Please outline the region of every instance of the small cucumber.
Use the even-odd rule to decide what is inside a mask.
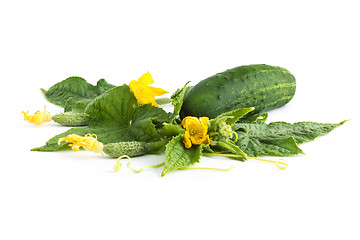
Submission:
[[[210,118],[214,118],[223,113],[240,108],[255,107],[255,110],[245,116],[248,117],[280,107],[289,102],[294,97],[296,86],[295,77],[287,70],[283,68],[261,64],[240,66],[214,75],[201,81],[191,89],[185,95],[182,108],[180,112],[180,117],[183,118],[186,116],[206,116]]]
[[[62,113],[56,114],[53,116],[52,117],[53,120],[58,123],[65,126],[84,126],[88,125],[91,119],[91,118],[88,114],[84,113],[64,112]]]
[[[125,155],[132,157],[139,156],[151,153],[154,153],[158,151],[169,142],[168,138],[163,140],[154,142],[129,141],[105,144],[103,150],[103,152],[111,157],[119,157]]]

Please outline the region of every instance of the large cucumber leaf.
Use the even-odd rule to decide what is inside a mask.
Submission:
[[[342,125],[345,121],[336,124],[308,122],[300,122],[292,124],[284,122],[274,122],[267,124],[262,122],[254,123],[237,123],[233,126],[233,130],[237,132],[238,138],[236,143],[247,155],[252,156],[266,155],[273,156],[289,156],[299,154],[303,154],[302,150],[298,147],[298,144],[314,140],[317,137],[325,135],[337,127]]]
[[[41,89],[41,90],[48,101],[54,104],[64,107],[65,111],[73,111],[83,112],[87,104],[93,100],[94,98],[107,91],[115,87],[114,85],[107,83],[103,78],[98,81],[96,86],[90,84],[84,79],[80,77],[70,77],[56,84],[49,88],[49,90]]]
[[[142,141],[149,142],[158,140],[161,138],[155,126],[154,122],[167,122],[169,118],[167,113],[163,109],[155,107],[150,104],[144,105],[140,105],[132,92],[126,84],[114,88],[97,97],[87,105],[85,112],[90,115],[92,119],[87,127],[83,127],[73,128],[50,139],[44,146],[32,149],[35,151],[57,151],[68,143],[56,144],[59,138],[72,134],[84,135],[88,133],[96,134],[99,141],[105,144],[114,142],[125,141]]]

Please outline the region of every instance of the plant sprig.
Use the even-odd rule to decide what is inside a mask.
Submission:
[[[156,165],[151,165],[139,170],[131,169],[138,173],[146,168],[159,167],[164,167],[162,174],[164,176],[172,171],[188,169],[195,164],[200,162],[201,156],[221,156],[236,160],[245,161],[249,159],[258,160],[274,163],[279,169],[286,169],[287,162],[281,159],[275,161],[258,158],[258,156],[271,156],[286,157],[304,153],[299,147],[299,144],[313,140],[328,133],[337,127],[342,125],[345,121],[336,124],[308,122],[301,122],[292,124],[281,122],[265,123],[268,113],[263,113],[247,118],[243,118],[246,114],[254,110],[254,108],[243,108],[224,113],[213,119],[208,119],[204,122],[199,121],[200,126],[184,125],[179,116],[185,94],[190,88],[187,83],[176,91],[171,97],[171,104],[175,107],[170,114],[153,102],[147,103],[140,103],[133,91],[125,84],[117,87],[108,83],[102,79],[94,86],[88,83],[83,78],[71,77],[51,87],[48,91],[42,90],[45,96],[50,102],[64,107],[65,113],[54,115],[52,119],[64,125],[71,126],[85,126],[83,127],[75,127],[53,137],[43,146],[32,149],[34,151],[55,151],[75,145],[68,139],[76,139],[79,143],[77,149],[82,146],[82,136],[88,137],[91,142],[99,142],[103,147],[102,151],[117,159],[117,171],[124,156],[128,158],[161,151],[165,153],[164,162]],[[36,119],[49,115],[45,108],[44,112],[39,112]],[[210,140],[197,141],[200,136]],[[189,145],[185,145],[184,141],[194,141]],[[212,168],[201,168],[203,169],[224,170]],[[59,142],[59,138],[69,140]],[[146,92],[146,85],[141,88]],[[142,95],[142,101],[147,99]],[[70,135],[75,138],[65,138]],[[97,136],[93,140],[91,136]],[[30,115],[25,115],[30,119]]]

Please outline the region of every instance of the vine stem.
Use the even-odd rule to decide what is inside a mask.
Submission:
[[[126,166],[130,169],[136,173],[139,173],[146,169],[153,168],[157,168],[161,167],[165,165],[165,162],[163,162],[159,164],[153,165],[149,165],[142,168],[138,170],[136,170],[131,167],[130,166],[130,159]]]
[[[130,167],[131,162],[131,158],[127,155],[124,155],[117,158],[116,163],[114,166],[114,170],[117,172],[118,172],[122,164],[122,160],[125,158],[129,159],[128,160],[128,163],[126,165],[127,167],[136,173],[139,173],[146,169],[151,168],[157,168],[161,167],[165,165],[165,162],[163,162],[159,164],[153,165],[149,165],[142,168],[138,170],[134,169],[135,168]]]
[[[127,155],[124,155],[117,158],[116,163],[114,166],[114,170],[117,172],[118,172],[122,164],[123,159],[126,158],[128,159],[128,163],[126,165],[129,169],[136,173],[139,173],[146,169],[153,168],[157,168],[161,167],[165,165],[165,162],[160,163],[155,165],[149,165],[142,168],[138,170],[134,169],[135,168],[130,167],[131,162],[131,158]],[[231,164],[230,168],[224,169],[219,168],[203,167],[188,167],[180,168],[177,170],[207,170],[224,171],[228,171],[235,167],[232,165]]]
[[[229,171],[234,168],[234,165],[231,165],[229,168],[225,169],[219,168],[203,167],[191,167],[181,168],[178,170],[208,170],[223,171]]]
[[[287,160],[283,159],[279,159],[275,161],[273,160],[262,159],[254,157],[247,157],[250,159],[266,162],[273,163],[275,163],[276,167],[281,170],[286,170],[288,168],[288,164]]]
[[[212,153],[204,153],[203,151],[203,155],[212,156],[220,156],[234,158],[244,159],[243,156],[234,154],[228,154]]]
[[[249,159],[261,161],[265,162],[274,163],[278,169],[283,170],[287,169],[288,168],[288,164],[287,160],[283,159],[273,160],[264,159],[253,157],[247,156],[247,159]],[[221,156],[233,158],[243,159],[243,157],[239,155],[233,154],[229,154],[211,153],[203,153],[203,155],[214,156]]]

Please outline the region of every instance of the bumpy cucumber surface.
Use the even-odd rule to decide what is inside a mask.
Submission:
[[[88,114],[84,113],[65,112],[63,113],[55,114],[52,118],[54,121],[62,125],[67,126],[84,126],[88,125],[91,119],[91,118]]]
[[[139,156],[151,153],[154,153],[159,150],[164,146],[166,145],[169,140],[163,140],[159,141],[146,143],[148,142],[134,141],[111,143],[104,145],[103,152],[111,157],[119,157],[125,155],[132,157]]]
[[[253,65],[241,66],[221,72],[201,81],[197,84],[185,95],[183,105],[180,113],[180,117],[191,116],[206,116],[210,118],[214,118],[223,113],[239,108],[255,107],[254,111],[250,112],[247,116],[252,116],[259,113],[268,111],[282,106],[289,102],[293,97],[295,93],[296,85],[295,77],[287,70],[283,68],[261,64],[255,64]]]

